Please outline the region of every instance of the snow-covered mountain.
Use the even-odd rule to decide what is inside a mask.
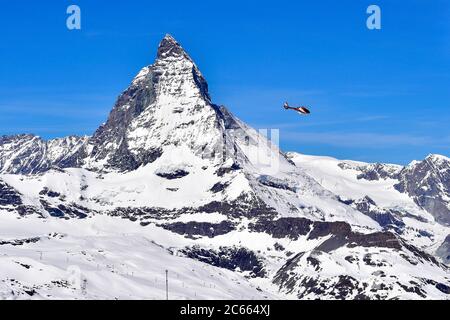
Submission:
[[[75,137],[75,136],[45,141],[39,137],[31,135],[19,135],[15,136],[6,136],[0,137],[0,173],[23,174],[34,174],[47,171],[54,167],[64,168],[67,167],[75,167],[79,165],[79,153],[87,142],[87,137]]]
[[[106,122],[90,137],[72,137],[47,141],[31,135],[0,137],[0,296],[4,298],[165,298],[163,275],[170,269],[172,298],[260,299],[265,298],[320,299],[384,299],[433,298],[446,299],[450,297],[449,244],[450,160],[442,156],[433,156],[405,167],[381,164],[369,164],[282,152],[261,133],[243,123],[225,108],[212,102],[206,81],[196,65],[175,39],[167,35],[161,42],[154,64],[143,68],[119,97]]]

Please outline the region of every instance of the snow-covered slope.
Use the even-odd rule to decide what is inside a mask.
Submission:
[[[161,41],[155,63],[142,69],[118,99],[106,122],[90,137],[46,141],[34,136],[3,137],[0,141],[0,223],[2,229],[0,247],[5,248],[0,267],[0,291],[5,298],[162,298],[161,277],[167,268],[177,275],[173,298],[353,298],[447,298],[450,291],[449,275],[443,242],[449,233],[445,220],[446,214],[421,204],[425,200],[418,192],[425,180],[433,192],[425,194],[442,204],[448,199],[447,162],[440,163],[440,174],[420,175],[432,167],[415,170],[392,165],[376,165],[284,153],[263,135],[233,116],[227,109],[212,102],[206,81],[196,65],[175,39],[168,35]],[[69,266],[77,266],[82,281],[73,285],[64,280]],[[438,189],[430,187],[440,178]]]
[[[164,248],[148,236],[149,231],[134,223],[100,216],[85,220],[72,220],[61,223],[56,220],[46,220],[31,218],[18,221],[15,216],[8,214],[1,217],[0,232],[2,234],[0,262],[0,299],[162,299],[166,298],[165,270],[169,271],[169,294],[171,299],[272,299],[276,296],[261,291],[240,274],[208,265],[176,254],[169,248]],[[158,234],[168,240],[176,237],[166,234]]]

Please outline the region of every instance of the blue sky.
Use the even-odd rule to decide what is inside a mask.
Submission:
[[[258,128],[280,128],[281,148],[309,154],[328,155],[344,159],[401,163],[423,158],[430,153],[450,154],[450,4],[447,0],[331,1],[228,1],[214,4],[210,1],[148,1],[140,0],[116,1],[59,1],[1,2],[0,14],[0,134],[33,133],[49,139],[70,134],[91,134],[106,118],[117,96],[129,83],[140,68],[153,62],[158,44],[165,33],[170,33],[184,46],[199,66],[208,81],[214,102],[225,105],[244,121]],[[79,5],[82,11],[82,31],[69,31],[66,27],[66,8],[73,3]],[[366,28],[366,8],[371,4],[380,5],[382,12],[382,30],[372,32]],[[311,106],[312,117],[304,118],[280,109],[283,101]]]

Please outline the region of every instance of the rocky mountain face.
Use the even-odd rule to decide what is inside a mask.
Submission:
[[[437,255],[442,258],[443,261],[447,264],[449,264],[450,262],[450,235],[449,235],[442,244],[437,251]]]
[[[0,219],[22,218],[12,224],[22,238],[2,240],[12,256],[26,254],[28,271],[39,264],[49,281],[43,284],[29,283],[27,271],[21,276],[15,275],[14,289],[7,281],[11,275],[0,270],[0,293],[13,291],[19,298],[32,290],[36,295],[67,296],[70,285],[57,289],[55,259],[45,264],[32,255],[45,244],[45,248],[78,247],[83,240],[83,253],[63,250],[86,269],[84,276],[98,288],[109,282],[101,271],[93,272],[89,263],[96,261],[99,267],[107,257],[135,251],[141,252],[135,256],[122,256],[134,273],[145,273],[137,260],[149,246],[158,252],[158,258],[147,256],[145,266],[162,256],[171,261],[173,269],[180,269],[181,264],[206,265],[221,276],[225,271],[240,278],[253,294],[263,292],[266,296],[308,299],[367,299],[448,298],[450,293],[448,258],[449,179],[450,165],[446,157],[434,156],[406,167],[381,164],[367,164],[321,157],[309,157],[294,153],[285,154],[263,134],[250,127],[232,115],[227,109],[212,102],[205,79],[194,62],[174,38],[167,36],[160,43],[155,63],[143,68],[119,97],[106,122],[90,137],[72,137],[47,141],[31,135],[24,135],[0,138]],[[112,269],[115,280],[142,293],[159,292],[147,280],[130,278],[130,272],[119,274]],[[120,252],[111,247],[100,259],[98,249],[89,243],[105,243],[100,233],[99,228],[115,243],[131,246]],[[35,223],[41,225],[42,220],[51,222],[51,236],[39,233],[40,228],[20,229],[21,224]],[[83,297],[112,298],[104,291],[90,296],[84,288]],[[183,298],[195,298],[191,292],[185,293],[184,283],[177,283]],[[125,225],[137,236],[131,238],[120,231]],[[27,247],[19,252],[14,251],[17,243]],[[64,235],[54,236],[60,230],[64,230]],[[103,218],[101,228],[95,223]]]
[[[395,188],[401,192],[406,193],[421,207],[432,214],[438,222],[450,226],[450,159],[446,157],[437,155],[431,155],[423,161],[419,162],[415,162],[406,167],[399,173],[398,178],[399,182]]]
[[[88,165],[96,167],[99,162],[101,168],[110,168],[122,171],[129,171],[152,162],[160,157],[166,146],[179,145],[185,144],[196,153],[202,153],[206,156],[210,156],[215,144],[220,143],[223,136],[223,124],[219,122],[220,111],[210,101],[207,84],[197,67],[188,55],[172,37],[166,36],[160,44],[156,61],[153,65],[143,68],[126,91],[119,98],[110,115],[106,124],[100,127],[89,141],[88,146],[91,151],[85,161]]]
[[[88,138],[86,137],[76,137],[74,136],[61,139],[57,139],[46,141],[33,135],[19,135],[15,136],[4,136],[0,137],[0,173],[19,174],[35,174],[47,171],[54,167],[58,168],[77,167],[81,164],[81,154]]]

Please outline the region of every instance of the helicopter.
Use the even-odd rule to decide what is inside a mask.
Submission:
[[[287,101],[284,105],[284,108],[287,110],[293,110],[297,112],[302,115],[307,115],[311,114],[310,110],[307,108],[303,106],[299,107],[291,107]]]

